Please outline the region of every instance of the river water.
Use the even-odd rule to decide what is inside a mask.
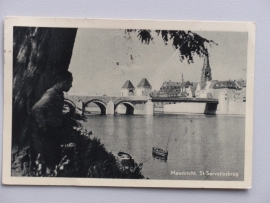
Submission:
[[[153,116],[135,115],[95,115],[87,116],[87,120],[83,125],[85,129],[92,130],[94,136],[100,139],[107,150],[116,152],[121,151],[127,152],[134,158],[137,163],[143,163],[142,174],[149,179],[207,180],[243,180],[244,176],[244,157],[245,117],[213,115],[214,116],[200,115],[192,115],[166,114],[160,113]],[[165,149],[168,144],[168,158],[166,161],[152,156],[152,147],[156,146]]]

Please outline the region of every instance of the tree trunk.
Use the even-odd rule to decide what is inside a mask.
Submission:
[[[14,27],[13,34],[13,101],[12,124],[12,146],[18,146],[23,147],[29,144],[29,139],[31,132],[31,116],[30,112],[33,105],[40,99],[44,92],[56,83],[56,74],[60,71],[66,70],[68,69],[71,58],[77,30],[76,28],[57,28],[23,27]]]

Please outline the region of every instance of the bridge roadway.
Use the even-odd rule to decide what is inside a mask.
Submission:
[[[211,105],[217,106],[219,100],[208,98],[195,98],[173,97],[159,97],[139,96],[140,97],[134,96],[126,97],[104,96],[76,95],[66,94],[65,99],[66,103],[82,111],[82,115],[85,109],[90,103],[94,103],[99,106],[101,110],[101,114],[115,114],[116,109],[119,104],[123,104],[126,108],[126,114],[138,114],[153,115],[154,111],[154,106],[153,102],[177,102],[200,103],[204,103],[208,106]],[[216,107],[213,108],[216,109]]]
[[[179,97],[152,97],[152,102],[180,102],[197,103],[209,103],[218,104],[218,99],[208,98],[195,98]]]
[[[82,114],[83,114],[85,109],[90,103],[94,103],[99,106],[100,110],[101,110],[101,114],[115,114],[116,109],[119,104],[123,104],[126,108],[126,114],[139,114],[152,115],[153,113],[153,104],[151,101],[149,96],[133,97],[127,97],[105,96],[101,96],[79,95],[72,95],[68,94],[66,95],[65,96],[65,101],[69,104],[75,108],[82,110]]]

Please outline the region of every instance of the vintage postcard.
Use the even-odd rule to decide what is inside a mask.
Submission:
[[[50,185],[140,187],[196,188],[250,188],[252,177],[252,154],[255,30],[255,24],[246,22],[219,22],[131,20],[13,17],[7,17],[5,21],[4,70],[4,118],[3,147],[3,169],[2,180],[3,184],[25,185]]]

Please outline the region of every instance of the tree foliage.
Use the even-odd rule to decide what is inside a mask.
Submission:
[[[191,31],[171,30],[154,30],[156,31],[148,30],[142,30],[128,29],[127,28],[126,33],[138,33],[137,36],[141,43],[148,44],[152,41],[154,40],[154,33],[156,33],[156,35],[161,37],[166,45],[168,45],[168,43],[171,39],[173,48],[179,51],[179,57],[181,62],[185,60],[189,63],[194,63],[193,58],[195,54],[201,57],[207,55],[208,55],[208,50],[207,45],[211,46],[212,45],[218,45],[218,44],[211,40],[206,39],[195,33]]]

